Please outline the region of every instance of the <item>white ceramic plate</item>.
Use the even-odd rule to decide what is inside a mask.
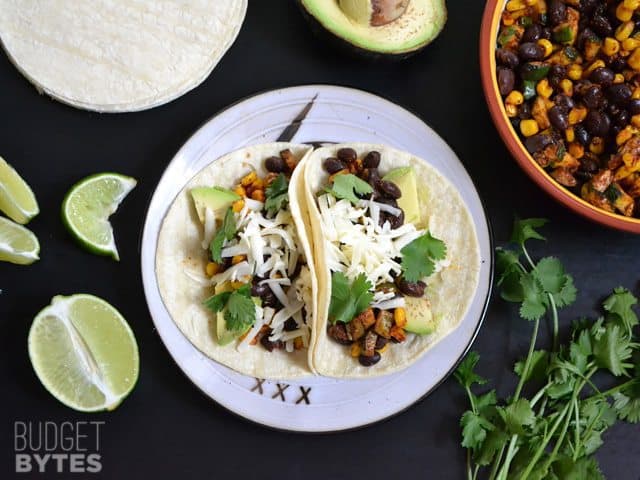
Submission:
[[[142,238],[141,267],[146,298],[155,325],[168,350],[185,374],[207,395],[224,407],[245,418],[273,428],[296,431],[319,432],[346,430],[374,423],[404,410],[433,390],[449,375],[469,348],[483,320],[492,284],[492,243],[489,225],[476,189],[460,161],[444,141],[418,118],[401,107],[374,95],[357,90],[333,86],[313,85],[272,91],[251,97],[234,105],[215,116],[197,131],[178,152],[164,173],[150,203]],[[458,187],[472,215],[478,235],[482,262],[479,285],[470,308],[460,326],[406,370],[388,376],[365,380],[339,380],[317,377],[278,383],[240,375],[203,355],[184,337],[170,317],[161,299],[155,274],[155,254],[160,225],[173,199],[193,175],[222,155],[247,145],[275,141],[315,96],[315,101],[292,141],[297,142],[349,142],[357,141],[387,144],[426,159]]]

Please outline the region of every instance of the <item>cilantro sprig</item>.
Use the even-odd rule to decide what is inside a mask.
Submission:
[[[281,172],[270,185],[266,187],[265,192],[266,201],[265,204],[265,208],[268,213],[272,215],[276,214],[277,212],[285,207],[289,201],[288,192],[288,188],[289,182],[286,176]]]
[[[488,382],[474,372],[480,356],[473,351],[462,361],[454,375],[467,394],[470,407],[461,417],[462,446],[467,449],[467,477],[474,480],[481,474],[490,480],[566,479],[594,480],[603,478],[593,453],[603,444],[603,433],[618,420],[634,423],[640,422],[640,349],[636,329],[638,318],[633,309],[637,302],[636,296],[624,288],[616,288],[603,304],[603,315],[595,320],[581,320],[573,323],[569,340],[560,346],[558,335],[558,309],[574,302],[577,293],[571,277],[558,259],[549,256],[534,262],[526,247],[526,242],[532,239],[545,240],[536,229],[547,223],[542,219],[516,220],[512,240],[517,249],[497,249],[498,286],[503,300],[520,304],[520,317],[533,323],[533,331],[527,356],[516,363],[513,370],[520,379],[514,393],[505,400],[498,399],[494,389],[477,396],[473,389]],[[540,320],[546,315],[551,315],[553,347],[548,350],[536,349]],[[619,383],[608,390],[601,390],[595,382],[605,374]]]
[[[210,248],[211,258],[218,263],[222,261],[221,253],[225,241],[231,240],[236,234],[236,226],[232,208],[230,206],[226,211],[222,226],[216,233],[210,244]]]
[[[349,322],[368,307],[373,298],[372,285],[367,279],[366,274],[359,274],[351,284],[347,277],[341,272],[334,272],[332,275],[332,281],[331,300],[329,308],[329,320],[333,323],[340,321],[345,323]]]
[[[236,290],[221,292],[207,299],[203,303],[207,308],[214,312],[224,311],[224,317],[227,329],[233,331],[242,331],[251,326],[255,323],[256,315],[256,306],[251,297],[251,289],[249,285],[245,285]]]
[[[332,184],[325,188],[325,192],[332,194],[338,199],[345,199],[356,205],[360,200],[357,195],[366,195],[373,192],[373,188],[366,182],[355,175],[351,174],[340,174],[335,176]]]
[[[401,249],[402,259],[401,266],[404,278],[409,282],[416,282],[425,277],[432,275],[435,270],[435,262],[446,258],[446,254],[447,250],[444,242],[432,236],[429,231],[412,241]]]

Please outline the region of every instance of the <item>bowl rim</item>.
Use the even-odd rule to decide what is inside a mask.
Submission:
[[[497,40],[497,31],[506,0],[487,0],[484,12],[480,31],[479,54],[480,61],[481,81],[486,101],[494,124],[507,148],[520,166],[531,179],[549,195],[557,201],[573,211],[590,220],[612,228],[633,233],[640,234],[640,219],[607,212],[592,205],[555,182],[545,170],[538,165],[526,149],[508,118],[500,95],[497,89],[495,51]]]

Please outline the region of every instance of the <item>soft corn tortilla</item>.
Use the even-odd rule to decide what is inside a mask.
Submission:
[[[305,194],[305,207],[308,211],[312,230],[312,240],[318,280],[318,307],[315,324],[316,340],[313,355],[313,365],[318,374],[334,377],[372,377],[388,374],[405,368],[420,358],[434,345],[457,327],[463,319],[472,299],[478,283],[480,264],[478,240],[470,214],[456,188],[435,169],[426,162],[408,153],[399,151],[383,145],[356,143],[326,147],[316,150],[304,160]],[[362,367],[356,358],[351,357],[348,349],[333,340],[326,334],[331,293],[331,274],[325,260],[325,240],[322,233],[320,213],[315,200],[317,192],[328,182],[328,175],[321,165],[326,157],[335,156],[338,148],[352,147],[361,155],[375,149],[382,154],[379,169],[382,176],[395,167],[413,166],[416,174],[421,205],[421,224],[426,225],[432,234],[446,243],[451,266],[429,278],[426,294],[432,305],[433,314],[439,321],[438,328],[434,334],[423,336],[407,333],[407,340],[400,344],[393,344],[383,353],[380,362],[370,367]]]
[[[0,40],[10,59],[24,76],[40,91],[64,103],[80,108],[104,112],[136,111],[160,105],[181,96],[204,81],[236,38],[246,13],[248,0],[0,0]]]
[[[197,174],[178,195],[165,217],[160,231],[156,256],[156,274],[162,299],[170,315],[183,334],[203,353],[214,360],[244,374],[266,379],[288,379],[312,374],[309,359],[311,348],[288,353],[282,350],[267,351],[260,344],[239,352],[233,344],[222,346],[218,344],[216,332],[216,316],[202,305],[203,300],[213,295],[213,287],[200,283],[195,278],[205,279],[204,270],[207,260],[207,252],[202,247],[203,226],[198,219],[190,193],[192,188],[200,186],[219,186],[232,189],[243,176],[255,169],[260,178],[266,174],[264,160],[288,148],[300,160],[309,152],[311,147],[285,143],[275,143],[248,147],[230,154],[215,161]],[[290,183],[290,209],[298,230],[300,240],[311,274],[313,299],[317,297],[317,286],[310,244],[306,238],[302,216],[295,192],[291,186],[298,182],[302,176],[302,170],[296,167]],[[314,305],[307,305],[307,323],[313,328]]]

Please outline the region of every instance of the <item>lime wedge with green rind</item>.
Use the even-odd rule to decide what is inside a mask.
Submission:
[[[78,294],[66,297],[60,296],[54,297],[51,304],[41,311],[34,320],[30,330],[28,340],[29,356],[35,372],[47,391],[64,404],[76,410],[88,412],[115,409],[130,392],[137,381],[139,370],[139,355],[136,340],[127,322],[115,308],[100,298],[86,294]]]
[[[13,220],[21,224],[26,224],[35,216],[39,213],[39,208],[34,193],[28,185],[20,176],[5,160],[0,157],[0,210]]]
[[[108,220],[128,193],[135,187],[137,181],[133,178],[115,173],[100,173],[85,178],[72,187],[65,197],[62,206],[62,217],[65,224],[76,240],[85,248],[95,254],[109,256],[119,261],[119,259],[112,228]]]
[[[7,261],[15,264],[26,265],[34,262],[39,259],[40,246],[37,237],[28,229],[5,218],[0,217],[0,261]]]

